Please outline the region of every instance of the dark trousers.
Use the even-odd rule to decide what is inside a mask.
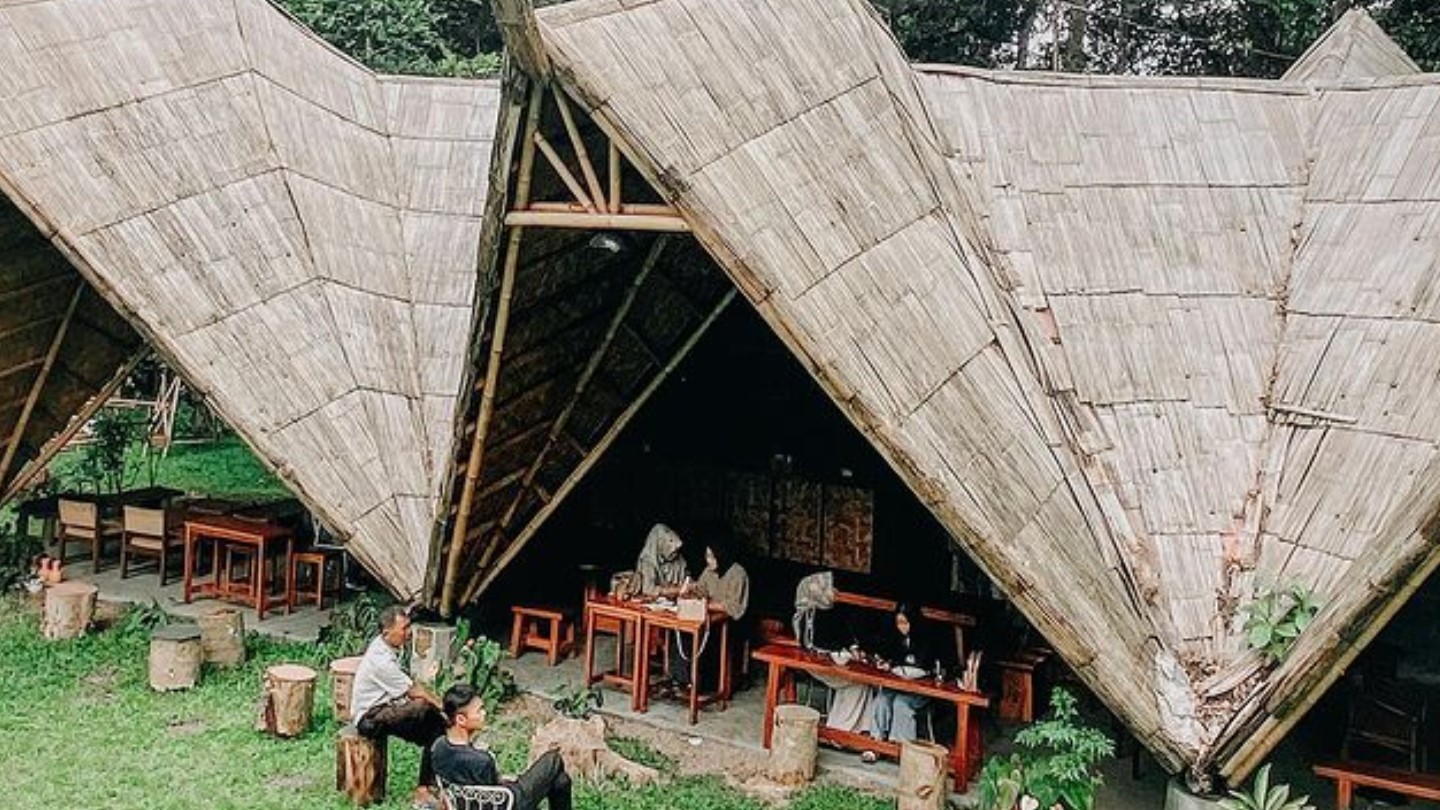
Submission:
[[[542,800],[548,799],[549,810],[572,810],[572,782],[564,767],[563,761],[558,752],[552,749],[541,756],[523,773],[518,776],[510,785],[516,796],[515,810],[537,810]]]
[[[445,734],[446,724],[443,714],[429,702],[416,698],[406,698],[371,708],[356,724],[357,731],[364,736],[374,739],[396,736],[421,747],[421,755],[418,784],[423,787],[434,787],[436,782],[431,759],[431,749],[434,741]]]

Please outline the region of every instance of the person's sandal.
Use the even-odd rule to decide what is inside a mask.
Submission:
[[[861,753],[860,758],[863,763],[868,764],[873,764],[878,761],[878,756],[876,752],[871,750],[866,750]]]

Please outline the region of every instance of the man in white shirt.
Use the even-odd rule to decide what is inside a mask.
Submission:
[[[356,671],[352,685],[351,708],[357,731],[364,736],[376,739],[397,736],[421,747],[420,772],[415,797],[417,805],[434,806],[435,777],[431,762],[432,742],[445,734],[447,726],[439,699],[432,692],[414,682],[399,665],[399,654],[409,640],[411,622],[404,608],[390,605],[380,615],[380,633],[369,645]]]

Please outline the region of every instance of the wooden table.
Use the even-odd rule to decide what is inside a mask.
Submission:
[[[638,712],[648,711],[650,683],[648,662],[650,657],[651,628],[656,628],[662,632],[672,630],[688,636],[690,643],[690,679],[688,700],[689,724],[696,725],[699,710],[702,706],[717,702],[727,709],[731,691],[729,659],[728,614],[712,608],[706,620],[683,620],[674,611],[645,607],[642,611],[638,659],[641,663],[639,667]],[[720,650],[718,687],[716,692],[706,695],[699,693],[699,658],[702,651],[702,639],[711,637],[718,627]]]
[[[774,710],[784,685],[788,694],[794,669],[922,696],[954,704],[957,715],[956,738],[951,750],[950,764],[957,792],[963,792],[980,765],[982,755],[978,726],[971,723],[970,709],[987,707],[990,701],[982,694],[961,689],[951,681],[939,684],[929,677],[908,680],[870,665],[853,661],[843,667],[837,664],[826,654],[806,651],[796,646],[772,644],[760,647],[752,653],[755,659],[769,664],[763,731],[764,748],[770,749]],[[892,757],[898,757],[900,745],[851,732],[828,728],[822,725],[819,730],[820,738],[851,749],[870,750]]]
[[[183,598],[187,604],[196,596],[212,596],[224,599],[238,600],[255,608],[261,621],[272,598],[266,587],[266,556],[270,546],[284,542],[286,559],[285,571],[289,571],[288,559],[294,549],[293,533],[288,528],[267,522],[248,520],[222,515],[191,516],[185,523],[184,542],[184,577]],[[247,588],[233,588],[221,563],[220,548],[223,543],[247,546],[256,549],[256,562]],[[214,548],[213,581],[209,583],[195,583],[194,578],[199,541],[211,540]],[[283,597],[274,597],[275,601],[286,602]],[[291,589],[287,580],[286,593]]]
[[[637,654],[629,673],[625,672],[623,664],[624,645],[628,634],[633,632],[638,639],[645,610],[642,603],[618,599],[605,595],[596,595],[586,601],[584,618],[585,632],[585,687],[600,681],[621,687],[630,693],[632,710],[640,712],[640,670],[644,669]],[[594,641],[598,619],[612,619],[619,628],[616,638],[615,669],[598,673],[594,672]]]

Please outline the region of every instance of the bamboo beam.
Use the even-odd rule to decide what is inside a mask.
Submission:
[[[574,198],[589,212],[598,213],[595,203],[583,188],[555,149],[543,135],[538,131],[533,134],[534,141],[547,161],[569,190]]]
[[[605,230],[619,230],[673,232],[688,232],[690,228],[686,220],[677,216],[629,214],[569,213],[528,210],[515,210],[506,215],[505,224],[512,227],[530,227]]]
[[[594,168],[567,101],[563,90],[557,86],[552,91],[573,150],[590,191],[590,196],[599,210],[606,210],[608,205]]]
[[[650,215],[678,217],[682,216],[678,210],[672,206],[663,204],[643,203],[623,204],[619,213],[637,215]],[[534,201],[525,209],[534,212],[580,214],[587,213],[586,209],[578,202]]]
[[[21,469],[0,495],[0,503],[7,502],[26,488],[30,482],[48,463],[50,459],[64,447],[105,404],[121,386],[135,368],[150,352],[143,347],[134,352],[102,388],[86,402],[78,412],[72,416],[64,430],[46,442],[38,454],[25,465]]]
[[[622,184],[623,180],[620,150],[612,138],[608,143],[608,150],[609,213],[619,213],[623,210],[622,201]]]
[[[41,368],[31,388],[0,462],[0,483],[4,482],[9,476],[22,437],[52,368],[86,287],[84,280],[77,278],[76,288],[70,299],[64,318],[57,329],[46,354]]]
[[[492,584],[495,578],[525,546],[554,511],[589,471],[653,394],[686,357],[738,294],[738,290],[731,288],[677,351],[674,356],[615,420],[602,438],[555,492],[552,498],[530,521],[491,567],[477,567],[463,593],[463,601],[468,603]]]
[[[662,235],[653,243],[640,268],[614,313],[601,340],[592,352],[576,383],[568,402],[552,424],[546,442],[525,471],[522,487],[499,521],[501,528],[508,526],[524,498],[526,488],[530,487],[536,475],[567,424],[576,407],[588,388],[589,382],[600,366],[631,309],[639,291],[654,269],[671,239]]]
[[[485,380],[462,491],[453,530],[440,599],[441,614],[448,618],[453,604],[454,592],[466,529],[478,479],[480,475],[490,418],[493,413],[496,387],[500,368],[519,258],[523,228],[514,227],[509,234]],[[528,202],[535,155],[533,135],[538,131],[543,87],[538,81],[532,84],[521,157],[516,185],[515,202],[521,206]]]
[[[502,33],[507,49],[521,67],[534,78],[542,79],[550,75],[551,65],[544,44],[540,36],[531,0],[491,0],[496,21]]]

